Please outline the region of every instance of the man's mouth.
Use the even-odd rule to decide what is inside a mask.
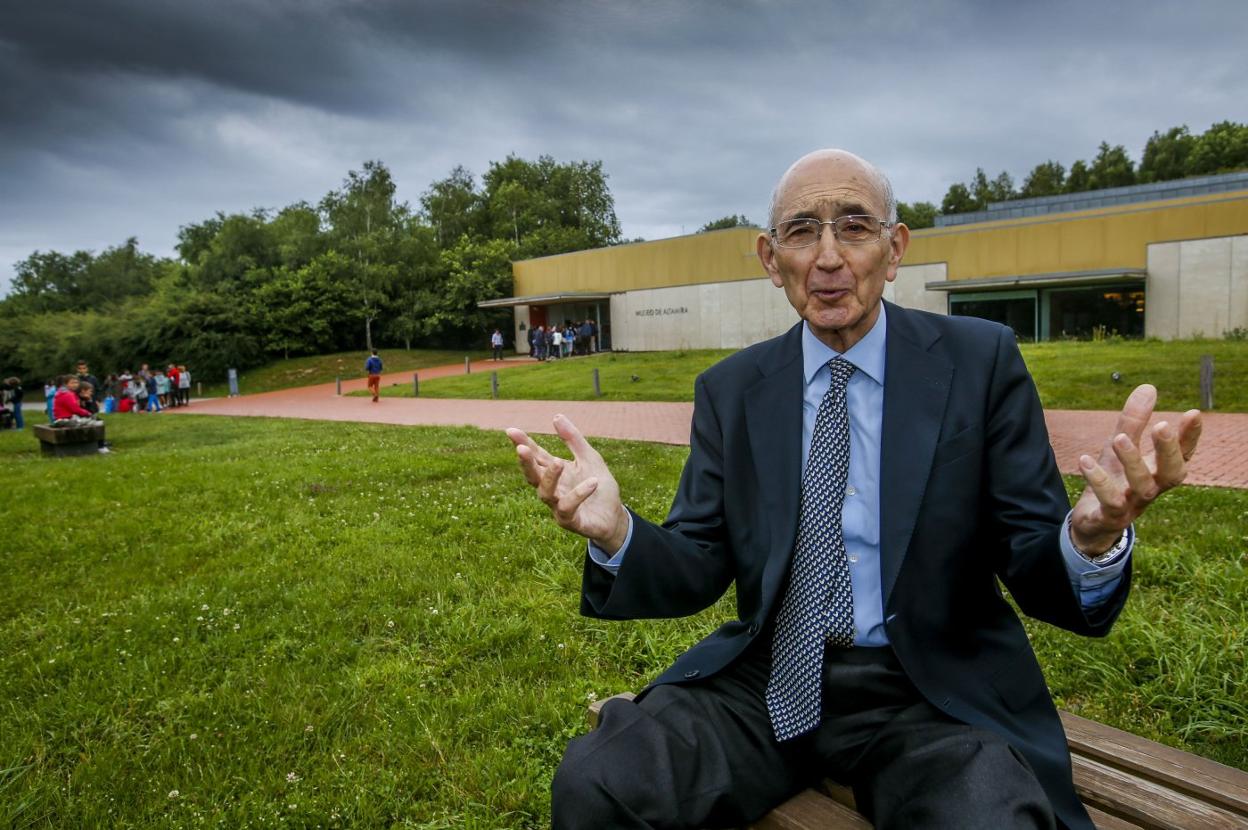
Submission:
[[[825,302],[835,302],[844,296],[849,293],[848,289],[836,288],[822,288],[818,289],[812,289],[810,292],[811,296]]]

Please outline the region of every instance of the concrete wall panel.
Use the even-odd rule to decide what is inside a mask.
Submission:
[[[1224,238],[1196,240],[1180,243],[1180,292],[1178,322],[1178,336],[1183,338],[1201,335],[1219,338],[1227,326],[1231,255],[1230,238]]]
[[[1230,312],[1229,327],[1248,329],[1248,236],[1237,236],[1232,238],[1229,308]]]
[[[892,291],[891,298],[886,288],[885,297],[904,307],[924,310],[940,314],[947,314],[948,304],[946,292],[926,290],[925,286],[928,281],[942,281],[946,279],[946,267],[944,263],[934,263],[921,265],[901,266],[898,270],[897,278],[891,283]]]
[[[1145,312],[1145,336],[1163,339],[1172,339],[1178,336],[1180,297],[1180,248],[1182,243],[1171,242],[1149,245],[1147,253],[1147,274],[1145,290],[1146,301]]]

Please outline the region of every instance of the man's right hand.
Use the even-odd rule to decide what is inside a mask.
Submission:
[[[556,415],[553,421],[556,433],[573,455],[570,461],[551,455],[520,429],[510,427],[505,433],[515,445],[520,466],[527,481],[536,488],[538,496],[550,509],[557,524],[589,539],[608,554],[617,552],[626,538],[629,525],[628,514],[621,501],[618,485],[600,454],[593,448],[570,420],[562,415]]]

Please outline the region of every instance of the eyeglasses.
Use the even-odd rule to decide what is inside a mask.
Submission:
[[[823,225],[831,225],[836,240],[843,244],[853,245],[869,243],[879,240],[886,228],[891,228],[894,224],[869,215],[847,215],[826,222],[811,218],[800,218],[785,221],[770,229],[770,235],[778,246],[786,248],[802,248],[815,245],[821,237]]]

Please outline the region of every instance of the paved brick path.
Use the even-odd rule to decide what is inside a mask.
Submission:
[[[280,417],[416,425],[468,425],[499,430],[512,425],[536,434],[553,432],[551,421],[556,413],[564,413],[589,436],[629,439],[687,445],[692,407],[690,403],[562,401],[515,401],[385,398],[376,404],[366,397],[336,396],[333,383],[235,398],[196,400],[191,407],[169,410],[173,413]],[[1248,489],[1248,414],[1206,413],[1200,448],[1190,467],[1188,483]],[[1098,451],[1115,426],[1117,412],[1050,410],[1044,414],[1061,471],[1076,473],[1079,453]],[[473,373],[520,366],[530,361],[513,359],[501,362],[483,360],[472,364]],[[462,364],[418,371],[422,380],[463,373]],[[383,375],[383,386],[411,383],[411,372]],[[343,393],[366,388],[364,379],[343,381]],[[1175,419],[1176,413],[1158,413],[1153,420]]]

